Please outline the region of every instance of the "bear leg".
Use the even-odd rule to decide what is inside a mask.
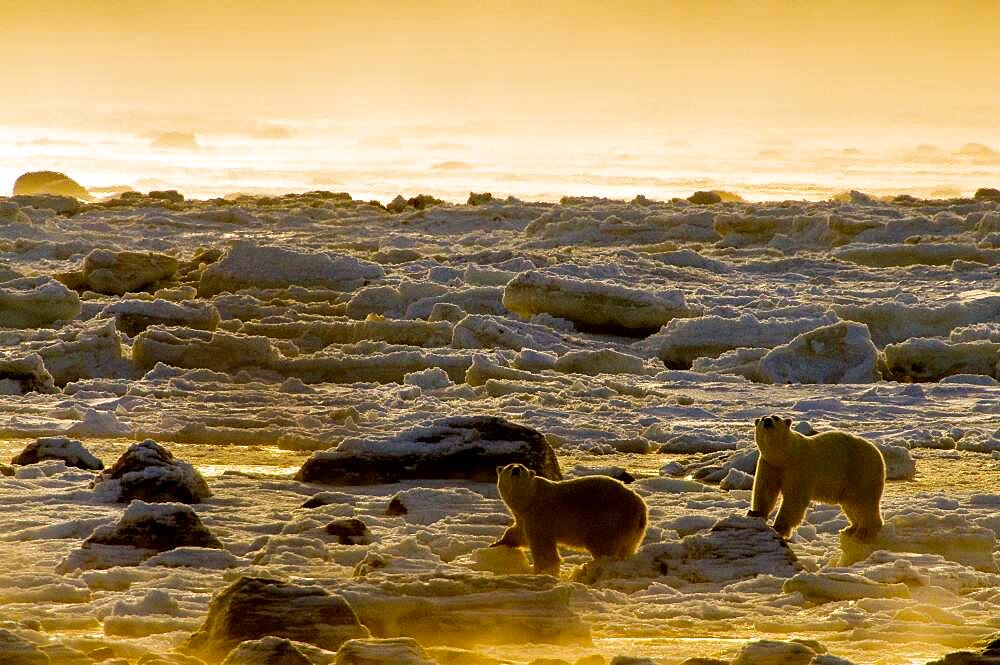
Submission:
[[[535,531],[526,534],[534,565],[534,574],[544,574],[559,578],[560,557],[555,537],[551,534]]]
[[[496,541],[490,545],[490,547],[505,546],[516,547],[520,547],[525,544],[523,530],[515,521],[515,524],[507,528],[502,536]]]
[[[748,516],[758,516],[767,519],[777,502],[781,487],[781,470],[765,462],[761,456],[757,463],[752,491],[751,506]]]
[[[802,520],[808,508],[811,498],[811,493],[807,487],[796,484],[782,488],[782,501],[776,518],[773,527],[784,540],[789,539],[792,531]]]
[[[850,522],[849,527],[844,530],[846,534],[860,541],[868,541],[873,539],[881,529],[884,523],[880,513],[879,505],[846,503],[841,506]]]

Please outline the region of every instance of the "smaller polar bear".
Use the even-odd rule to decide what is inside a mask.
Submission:
[[[497,486],[501,497],[515,518],[515,522],[492,546],[528,546],[533,557],[535,573],[558,577],[560,560],[557,545],[561,544],[586,550],[594,557],[624,558],[633,554],[642,540],[647,526],[647,508],[643,499],[619,481],[606,476],[589,476],[566,481],[556,482],[540,477],[521,464],[511,464],[497,468],[498,478]]]
[[[793,528],[799,524],[812,500],[839,504],[850,521],[850,526],[843,532],[860,540],[871,540],[884,525],[879,508],[886,477],[885,462],[879,449],[869,441],[842,431],[827,431],[808,437],[791,429],[792,420],[773,415],[755,419],[755,441],[760,452],[753,485],[750,515],[768,519],[780,493],[782,502],[773,526],[782,538],[788,539]]]

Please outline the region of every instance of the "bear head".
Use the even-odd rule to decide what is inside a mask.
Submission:
[[[764,460],[779,465],[787,459],[790,438],[789,434],[792,422],[791,418],[783,418],[777,415],[769,415],[755,419],[755,442]]]
[[[520,464],[514,463],[501,467],[497,467],[498,480],[497,485],[500,496],[509,507],[516,509],[521,506],[526,506],[530,504],[535,492],[535,472]]]

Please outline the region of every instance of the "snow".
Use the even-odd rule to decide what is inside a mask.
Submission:
[[[414,638],[430,660],[467,663],[489,658],[524,665],[535,658],[636,657],[674,664],[692,656],[744,662],[869,663],[890,654],[901,662],[927,662],[996,632],[1000,590],[996,477],[1000,456],[1000,395],[994,346],[1000,341],[995,202],[947,201],[900,206],[857,194],[827,202],[691,204],[575,198],[556,204],[500,199],[478,206],[444,204],[390,214],[375,206],[319,193],[213,202],[142,197],[63,210],[1,200],[0,302],[0,406],[0,446],[6,462],[40,438],[58,437],[57,458],[0,470],[0,491],[0,590],[6,632],[57,662],[83,662],[94,651],[135,664],[141,657],[168,656],[204,624],[212,597],[242,576],[275,578],[344,597],[374,639]],[[488,546],[511,524],[488,464],[478,477],[399,478],[330,487],[293,478],[312,452],[344,449],[371,456],[467,450],[476,439],[440,426],[442,419],[495,416],[530,427],[571,477],[595,472],[629,477],[650,508],[646,540],[631,560],[598,562],[567,548],[560,579],[531,576],[530,550]],[[794,415],[799,431],[843,429],[873,440],[886,456],[889,477],[882,507],[888,525],[872,544],[841,539],[847,521],[838,505],[814,503],[785,547],[761,520],[746,518],[755,466],[752,419],[774,412]],[[89,541],[94,532],[116,532],[142,482],[185,494],[188,508],[223,547],[181,544],[166,550]],[[84,452],[109,463],[146,438],[174,452],[172,464],[150,444],[138,444],[144,463],[114,476],[66,465]],[[335,649],[259,636],[234,658],[268,657],[284,647],[317,662],[335,662]],[[99,294],[80,270],[88,255],[110,272]],[[394,496],[407,512],[386,514]]]

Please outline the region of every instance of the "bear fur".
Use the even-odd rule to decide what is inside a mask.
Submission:
[[[859,540],[871,540],[883,526],[880,503],[885,484],[886,468],[882,454],[874,444],[860,437],[841,431],[828,431],[808,436],[791,429],[791,419],[772,415],[755,419],[755,441],[760,452],[753,485],[750,515],[767,519],[781,494],[781,505],[773,526],[782,538],[788,539],[793,529],[802,521],[811,500],[840,504],[851,524],[843,532]]]
[[[558,577],[560,560],[557,545],[563,545],[586,550],[594,557],[624,558],[634,554],[644,536],[647,524],[647,506],[641,497],[618,480],[605,476],[590,476],[564,481],[551,481],[536,474],[521,464],[511,464],[497,468],[498,478],[497,486],[502,499],[514,516],[515,522],[492,546],[505,545],[515,547],[528,546],[533,557],[535,573]]]

